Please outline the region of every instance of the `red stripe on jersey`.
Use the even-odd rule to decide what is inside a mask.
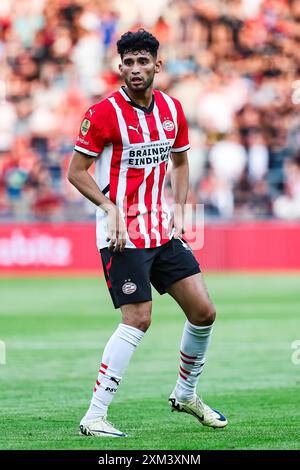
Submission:
[[[157,246],[157,238],[155,234],[151,229],[153,228],[152,223],[151,215],[152,211],[160,208],[161,202],[158,197],[159,195],[159,187],[155,188],[154,187],[155,172],[159,170],[159,174],[164,163],[160,163],[159,168],[158,166],[153,168],[147,179],[146,191],[145,198],[145,204],[148,211],[147,223],[146,228],[148,225],[148,231],[150,238],[150,247],[152,248]],[[145,114],[147,126],[149,131],[150,137],[150,141],[159,141],[159,132],[157,126],[156,120],[152,112],[151,114]],[[154,192],[157,188],[157,198],[154,197]],[[159,230],[159,226],[155,227],[155,228],[160,234],[161,239],[161,234]],[[159,222],[159,212],[157,212],[157,217]],[[154,203],[156,207],[153,207]],[[159,184],[159,178],[158,181]]]
[[[149,175],[148,175],[146,183],[145,201],[145,205],[147,210],[147,215],[144,217],[147,231],[150,237],[150,246],[151,248],[156,247],[157,243],[156,242],[156,238],[155,234],[151,232],[152,224],[151,216],[152,206],[152,192],[154,181],[154,173],[155,169],[154,167]]]
[[[159,230],[161,237],[161,239],[162,243],[169,240],[166,229],[164,229],[163,224],[163,213],[162,198],[163,184],[167,168],[167,163],[165,162],[160,165],[159,185],[158,194],[158,212]]]
[[[163,208],[162,199],[163,193],[164,187],[163,189],[164,180],[168,165],[168,161],[160,164],[160,170],[158,186],[157,204],[158,208],[158,220],[159,224],[158,227],[161,239],[161,244],[165,243],[169,241],[168,230],[163,227]],[[155,99],[158,111],[158,116],[161,123],[164,135],[164,139],[171,138],[175,136],[170,134],[175,133],[175,128],[171,133],[166,132],[163,126],[164,120],[169,120],[173,121],[172,115],[168,105],[166,101],[158,90],[154,90]],[[166,212],[164,216],[167,216]]]
[[[149,114],[145,114],[146,120],[147,125],[149,130],[150,136],[150,140],[153,141],[158,141],[159,139],[159,134],[156,123],[153,113]]]
[[[138,209],[138,192],[140,186],[144,180],[144,171],[136,168],[130,168],[127,170],[127,174],[126,189],[125,196],[127,199],[127,214],[131,217],[136,216]]]
[[[126,123],[129,140],[131,144],[144,142],[143,136],[138,116],[136,109],[130,106],[130,110],[131,112],[122,113],[124,119]],[[120,100],[119,105],[119,106],[123,108],[122,103]],[[125,98],[121,97],[121,100]]]
[[[95,393],[97,390],[96,386],[95,388],[94,386],[93,392]]]
[[[96,379],[96,383],[99,387],[100,383],[98,380],[97,381]]]
[[[141,231],[139,228],[139,224],[136,217],[138,213],[138,204],[139,200],[138,193],[140,185],[143,183],[145,173],[144,169],[129,168],[127,172],[126,189],[125,198],[126,196],[127,210],[127,229],[129,236],[130,240],[138,247],[145,247],[145,237],[141,235]],[[137,239],[138,233],[139,235]]]
[[[104,368],[105,369],[109,368],[108,367],[108,365],[106,365],[103,363],[101,363],[100,367]]]
[[[107,286],[109,289],[113,287],[112,286],[110,281],[108,278],[107,282]]]
[[[186,354],[181,351],[180,350],[180,354],[184,357],[188,359],[197,359],[197,356],[190,356]]]
[[[165,121],[170,121],[174,122],[172,114],[168,104],[161,92],[155,90],[155,98],[156,102],[159,112],[159,116],[163,126]],[[166,138],[174,138],[174,129],[168,131],[165,127],[164,131]],[[177,126],[178,123],[173,123]],[[174,105],[175,107],[175,102]]]
[[[119,179],[121,162],[122,158],[123,148],[121,144],[122,142],[122,138],[117,118],[116,113],[114,108],[112,108],[112,117],[114,128],[116,143],[113,144],[113,151],[110,169],[109,195],[109,199],[116,205],[116,201]]]

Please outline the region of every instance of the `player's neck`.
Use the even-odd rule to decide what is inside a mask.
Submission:
[[[132,101],[142,107],[149,108],[151,104],[153,95],[153,88],[152,86],[148,88],[145,90],[138,92],[134,92],[131,90],[126,86],[124,87],[125,91]]]

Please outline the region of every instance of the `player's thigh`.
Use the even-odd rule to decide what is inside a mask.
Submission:
[[[122,319],[123,323],[127,325],[132,326],[143,331],[147,331],[150,325],[151,321],[152,301],[147,301],[145,302],[140,302],[128,304],[121,305]]]
[[[200,272],[199,264],[188,244],[184,240],[177,238],[179,239],[174,239],[162,246],[160,248],[151,269],[151,282],[157,291],[162,295],[167,292],[169,287],[177,281],[192,276],[192,275]]]
[[[197,273],[175,282],[167,288],[167,292],[173,297],[183,310],[190,322],[196,325],[208,325],[212,324],[215,318],[215,308],[210,299],[203,277],[201,273]]]

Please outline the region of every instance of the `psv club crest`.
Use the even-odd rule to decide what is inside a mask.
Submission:
[[[129,280],[125,280],[125,282],[122,287],[122,290],[124,294],[130,294],[134,293],[137,289],[137,285]]]
[[[170,120],[168,119],[163,122],[163,129],[169,132],[174,130],[175,126],[173,122]]]

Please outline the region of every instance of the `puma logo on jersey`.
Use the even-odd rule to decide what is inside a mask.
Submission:
[[[95,113],[95,111],[91,109],[89,109],[89,112],[91,116]]]
[[[139,135],[139,129],[138,131],[139,126],[139,124],[136,128],[130,125],[129,124],[128,129],[129,129],[133,130],[137,132]]]

